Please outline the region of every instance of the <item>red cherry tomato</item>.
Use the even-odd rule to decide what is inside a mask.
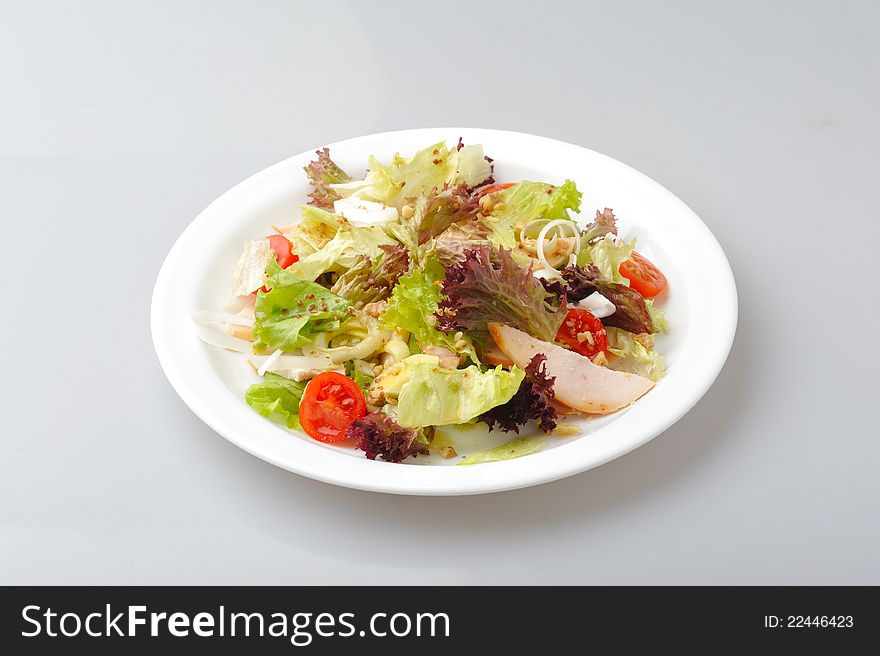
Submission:
[[[498,184],[494,184],[479,190],[478,192],[480,196],[499,191],[506,189],[512,186],[517,183],[500,183]]]
[[[270,246],[275,254],[276,261],[284,270],[300,259],[297,255],[292,253],[292,244],[287,238],[279,234],[274,234],[267,237]],[[270,289],[265,285],[261,288],[264,293],[269,293]],[[252,295],[257,293],[255,290]]]
[[[362,391],[353,380],[339,373],[333,372],[324,372],[314,377],[307,385],[299,405],[299,421],[304,431],[319,442],[332,443],[343,440],[348,426],[355,420],[366,415],[366,403]]]
[[[631,287],[637,291],[645,298],[653,298],[667,288],[668,284],[666,277],[656,266],[637,252],[633,252],[631,258],[621,263],[619,270],[621,275],[629,280]]]
[[[274,234],[268,237],[270,247],[274,250],[277,263],[281,268],[285,269],[299,260],[298,256],[292,253],[292,244],[287,238],[280,234]]]
[[[608,347],[607,332],[602,322],[589,311],[585,309],[574,308],[569,311],[556,336],[556,341],[566,345],[578,353],[592,359],[601,352],[606,352]]]

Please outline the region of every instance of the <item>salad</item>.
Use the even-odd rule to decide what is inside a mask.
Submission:
[[[231,299],[222,311],[196,313],[199,336],[213,345],[242,352],[259,379],[246,390],[245,401],[257,413],[323,442],[356,448],[370,459],[396,463],[433,452],[467,465],[517,457],[542,449],[548,434],[570,435],[579,432],[565,417],[613,413],[639,400],[664,374],[663,358],[654,347],[655,334],[668,330],[663,313],[654,304],[669,286],[661,270],[635,250],[635,241],[618,237],[615,215],[608,207],[586,221],[578,220],[583,194],[570,179],[558,184],[528,180],[497,182],[493,163],[480,146],[460,142],[451,148],[443,141],[407,157],[397,154],[386,164],[371,156],[366,174],[358,179],[335,164],[327,147],[304,169],[312,188],[299,220],[246,242],[232,274]],[[513,434],[508,442],[460,456],[444,428],[478,425]]]

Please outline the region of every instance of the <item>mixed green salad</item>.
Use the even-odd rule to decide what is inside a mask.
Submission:
[[[370,458],[394,463],[432,452],[457,458],[456,447],[438,427],[478,424],[524,436],[465,456],[459,465],[518,457],[542,448],[545,434],[578,432],[561,420],[565,415],[602,414],[625,408],[650,390],[664,372],[663,357],[654,349],[654,336],[668,327],[654,300],[665,293],[667,282],[660,270],[634,250],[636,241],[618,238],[615,214],[608,208],[578,222],[583,196],[571,179],[559,184],[526,180],[497,183],[493,162],[478,144],[449,146],[442,141],[407,157],[397,154],[386,164],[370,156],[366,175],[357,179],[335,164],[327,147],[304,169],[311,185],[310,200],[295,223],[273,227],[273,234],[247,241],[233,272],[232,297],[224,312],[198,312],[199,335],[210,344],[243,352],[260,379],[246,391],[245,400],[255,412],[323,442],[354,446]]]

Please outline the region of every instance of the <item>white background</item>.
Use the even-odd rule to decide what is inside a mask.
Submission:
[[[879,13],[874,3],[344,2],[0,2],[0,167],[3,305],[2,451],[0,455],[0,583],[880,583],[878,358],[877,243]],[[306,480],[254,459],[211,432],[182,404],[164,378],[151,348],[148,316],[151,290],[163,257],[192,216],[237,181],[293,153],[369,132],[434,125],[470,125],[532,132],[594,148],[638,168],[672,190],[701,215],[728,253],[740,292],[740,325],[731,357],[714,387],[688,416],[656,440],[615,462],[564,481],[521,491],[471,498],[405,498],[352,491]]]

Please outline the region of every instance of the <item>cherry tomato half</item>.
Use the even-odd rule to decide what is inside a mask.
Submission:
[[[292,253],[292,244],[287,238],[279,234],[273,234],[267,238],[270,246],[275,254],[276,261],[284,270],[300,259],[297,255]],[[265,285],[261,288],[264,293],[269,293],[270,289]],[[255,295],[256,291],[251,294]]]
[[[479,190],[478,191],[479,195],[482,196],[487,194],[492,193],[506,189],[512,186],[517,183],[497,183],[499,184],[494,184]]]
[[[298,256],[292,253],[292,244],[287,238],[280,234],[274,234],[268,237],[270,247],[275,253],[276,260],[280,267],[285,269],[299,260]]]
[[[631,287],[637,291],[645,298],[653,298],[667,288],[668,284],[666,277],[656,266],[637,252],[633,252],[631,258],[621,263],[619,269],[621,275],[629,280]]]
[[[566,345],[578,353],[592,359],[601,352],[606,352],[608,347],[607,332],[602,322],[589,311],[585,309],[574,308],[569,311],[556,336],[556,341]]]
[[[339,373],[333,372],[323,372],[312,378],[306,387],[299,408],[299,421],[304,431],[310,436],[319,441],[331,443],[343,440],[348,426],[355,420],[366,415],[366,403],[362,391],[353,380]]]

